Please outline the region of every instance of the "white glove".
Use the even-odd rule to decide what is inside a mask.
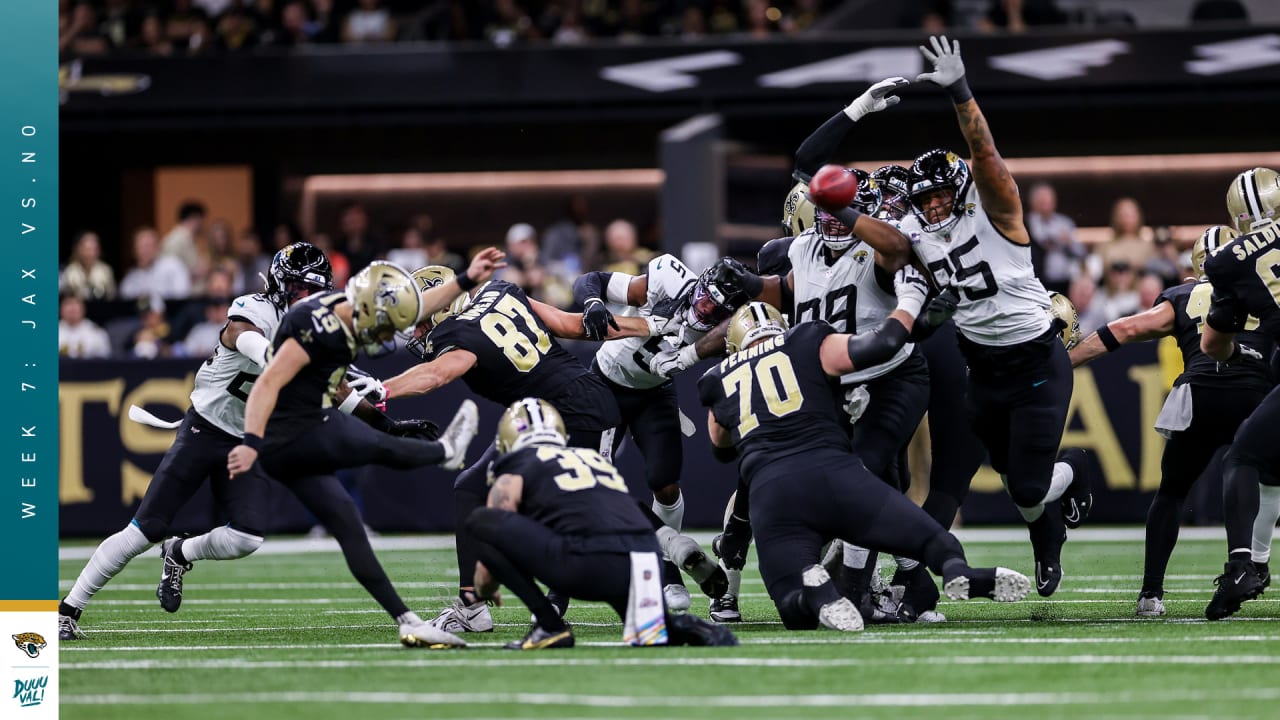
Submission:
[[[890,94],[908,85],[909,81],[902,77],[893,77],[881,81],[873,85],[844,109],[845,114],[854,122],[858,122],[861,118],[873,112],[882,111],[900,102],[900,97]]]
[[[690,367],[699,361],[695,344],[689,344],[677,350],[665,349],[654,355],[649,364],[651,372],[664,377],[670,377]]]
[[[656,315],[651,315],[643,317],[648,327],[650,336],[655,336],[675,334],[679,332],[682,326],[681,322],[674,318],[668,318]]]
[[[348,382],[351,392],[372,403],[379,403],[384,401],[388,395],[385,387],[381,381],[370,376],[353,379]]]
[[[934,71],[920,74],[917,78],[916,82],[929,81],[946,88],[963,79],[965,75],[965,69],[960,54],[959,40],[951,42],[944,36],[932,36],[929,41],[933,51],[923,45],[919,47],[925,59],[933,65]]]
[[[843,407],[845,411],[850,417],[850,423],[855,424],[860,418],[868,407],[870,399],[870,394],[864,385],[859,385],[845,392],[845,403]]]
[[[898,270],[894,277],[894,288],[897,299],[897,308],[906,311],[913,319],[919,315],[929,292],[928,284],[923,277],[914,266],[908,264]]]

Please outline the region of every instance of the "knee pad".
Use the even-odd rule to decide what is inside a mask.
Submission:
[[[1049,483],[1047,478],[1044,483],[1024,481],[1008,485],[1008,494],[1018,508],[1034,508],[1043,503],[1048,489]]]

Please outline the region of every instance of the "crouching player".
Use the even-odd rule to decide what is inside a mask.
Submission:
[[[564,423],[555,407],[542,399],[526,398],[511,404],[500,420],[496,445],[500,456],[493,462],[487,507],[475,509],[466,524],[477,544],[476,591],[481,598],[493,600],[500,584],[506,586],[525,603],[536,619],[526,638],[506,644],[508,649],[527,650],[573,647],[573,631],[535,582],[540,581],[571,598],[608,603],[626,623],[625,641],[635,645],[737,646],[737,638],[726,628],[692,616],[666,613],[659,566],[661,553],[652,525],[629,494],[623,476],[595,450],[568,447]]]
[[[819,560],[822,545],[835,539],[921,561],[944,580],[944,591],[952,600],[985,597],[1001,602],[1021,601],[1031,588],[1027,577],[1006,568],[970,568],[959,541],[898,491],[872,475],[849,447],[839,377],[890,358],[906,339],[926,295],[923,279],[909,266],[898,271],[895,281],[899,307],[873,332],[855,336],[838,333],[823,321],[801,323],[791,330],[776,308],[755,301],[737,311],[730,321],[726,342],[729,357],[707,371],[698,383],[702,403],[709,408],[708,427],[717,457],[726,461],[740,455],[739,471],[749,488],[750,520],[757,543],[761,576],[786,628],[811,629],[820,625],[843,631],[860,631],[864,623],[855,605],[837,590]],[[913,312],[902,308],[902,299],[914,295],[918,300]]]

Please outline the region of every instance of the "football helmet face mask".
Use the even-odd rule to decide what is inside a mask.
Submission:
[[[1075,307],[1068,297],[1060,293],[1055,292],[1050,294],[1051,305],[1050,310],[1051,315],[1057,323],[1063,327],[1060,333],[1060,338],[1066,349],[1071,350],[1082,340],[1078,315]]]
[[[834,252],[844,252],[859,241],[853,230],[833,215],[819,208],[815,208],[815,222],[819,236],[827,248]],[[852,169],[852,173],[856,178],[858,186],[854,199],[849,206],[864,214],[873,216],[879,211],[882,200],[881,192],[877,182],[872,179],[869,173],[860,169]]]
[[[784,215],[782,221],[783,234],[790,236],[798,236],[806,230],[814,226],[815,207],[809,199],[807,183],[797,182],[788,194],[784,204]]]
[[[286,310],[296,301],[314,293],[333,289],[333,276],[331,264],[323,252],[315,246],[306,242],[297,242],[280,249],[272,259],[265,282],[265,294],[269,301],[282,310]]]
[[[410,273],[391,262],[375,261],[351,278],[346,289],[346,295],[352,307],[353,332],[357,342],[369,356],[374,357],[393,351],[395,334],[407,331],[418,323],[421,307],[421,300]]]
[[[953,152],[937,149],[926,152],[913,162],[910,172],[908,199],[912,210],[918,218],[924,231],[932,233],[945,231],[957,222],[963,213],[963,201],[972,182],[972,178],[967,164]]]
[[[1222,247],[1238,237],[1240,233],[1230,227],[1218,225],[1207,228],[1195,242],[1192,249],[1192,263],[1197,279],[1204,280],[1205,276],[1204,266],[1208,257],[1213,255]]]
[[[499,420],[496,442],[497,451],[503,454],[515,451],[527,446],[547,444],[561,446],[567,446],[567,432],[561,415],[552,404],[542,399],[529,397],[519,400],[509,406]]]
[[[470,304],[470,295],[461,291],[447,307],[436,312],[422,322],[417,324],[406,336],[406,348],[419,359],[426,360],[426,339],[430,332],[446,319],[463,311]],[[421,268],[413,273],[414,288],[419,292],[456,280],[456,273],[447,266],[433,265]]]
[[[751,302],[737,310],[731,319],[726,336],[726,348],[729,354],[744,350],[759,340],[786,333],[788,326],[787,322],[778,309],[769,304],[757,301]]]
[[[1251,232],[1254,226],[1263,222],[1277,219],[1277,211],[1280,207],[1280,174],[1273,170],[1265,168],[1254,168],[1239,174],[1230,184],[1226,198],[1228,211],[1236,228],[1243,234]]]
[[[881,167],[871,174],[871,178],[877,182],[881,195],[881,206],[874,216],[879,219],[891,222],[899,221],[911,211],[908,201],[910,173],[907,168],[896,165],[887,165]]]
[[[686,320],[689,327],[700,332],[708,332],[728,318],[750,298],[726,265],[724,259],[703,271],[690,290],[686,300],[687,305]]]

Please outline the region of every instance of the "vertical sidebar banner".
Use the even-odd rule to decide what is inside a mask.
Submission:
[[[44,720],[58,717],[58,388],[57,384],[58,264],[58,113],[57,2],[6,2],[0,17],[0,115],[0,227],[3,231],[0,271],[4,320],[0,322],[0,404],[0,469],[0,541],[4,560],[0,583],[0,717],[11,720]]]

